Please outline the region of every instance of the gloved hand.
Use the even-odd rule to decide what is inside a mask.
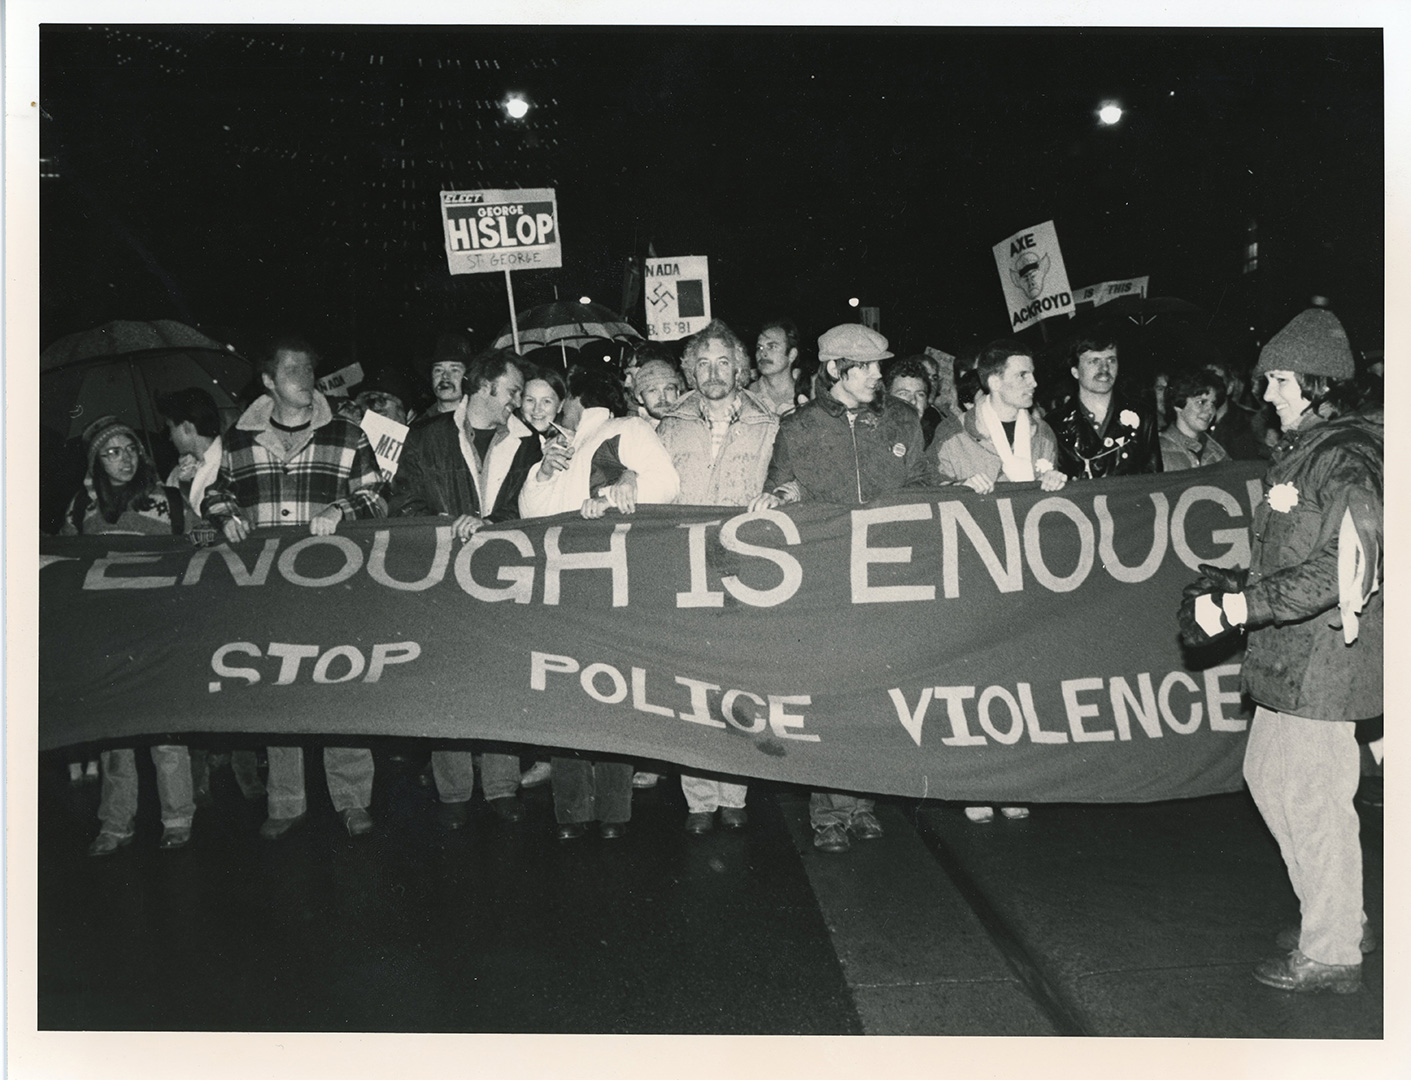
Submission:
[[[1235,602],[1232,606],[1237,609],[1235,617],[1243,621],[1244,604],[1242,595],[1249,571],[1242,569],[1227,569],[1203,564],[1199,567],[1202,577],[1183,588],[1183,600],[1178,610],[1177,618],[1182,640],[1189,646],[1197,647],[1239,629],[1239,624],[1231,623],[1225,597],[1232,596]]]
[[[1199,581],[1208,591],[1227,593],[1242,593],[1246,586],[1249,572],[1247,568],[1223,568],[1208,564],[1200,564],[1199,569],[1201,576]]]

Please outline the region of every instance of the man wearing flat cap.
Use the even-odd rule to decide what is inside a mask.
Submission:
[[[781,418],[763,493],[750,506],[754,510],[803,501],[819,501],[853,505],[866,503],[900,488],[934,486],[938,481],[925,451],[919,416],[911,406],[883,391],[880,361],[892,357],[886,337],[861,324],[842,324],[827,331],[819,338],[819,396]],[[809,803],[815,848],[836,854],[850,849],[850,835],[863,841],[883,835],[870,799],[839,792],[813,792]]]

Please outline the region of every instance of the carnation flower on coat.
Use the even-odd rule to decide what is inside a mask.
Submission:
[[[1136,430],[1141,422],[1138,416],[1132,409],[1124,409],[1119,416],[1119,420],[1123,425]]]
[[[1290,482],[1283,482],[1272,487],[1266,495],[1266,499],[1272,509],[1281,513],[1287,513],[1299,504],[1299,493],[1296,487]]]

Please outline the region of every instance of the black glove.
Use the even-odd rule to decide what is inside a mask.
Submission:
[[[1249,572],[1247,568],[1223,568],[1208,564],[1201,564],[1198,569],[1201,575],[1200,583],[1204,585],[1204,591],[1213,591],[1223,593],[1242,593],[1246,586]]]
[[[1187,586],[1183,591],[1183,601],[1178,609],[1177,618],[1182,641],[1188,646],[1199,647],[1239,629],[1229,623],[1223,609],[1223,593],[1203,586],[1200,581]],[[1219,613],[1220,629],[1212,634],[1202,627],[1196,617],[1196,605],[1199,598],[1209,596]]]

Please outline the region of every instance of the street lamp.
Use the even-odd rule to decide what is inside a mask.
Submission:
[[[1097,115],[1101,124],[1105,126],[1114,126],[1123,118],[1124,110],[1114,101],[1106,101],[1101,104],[1097,111]]]

